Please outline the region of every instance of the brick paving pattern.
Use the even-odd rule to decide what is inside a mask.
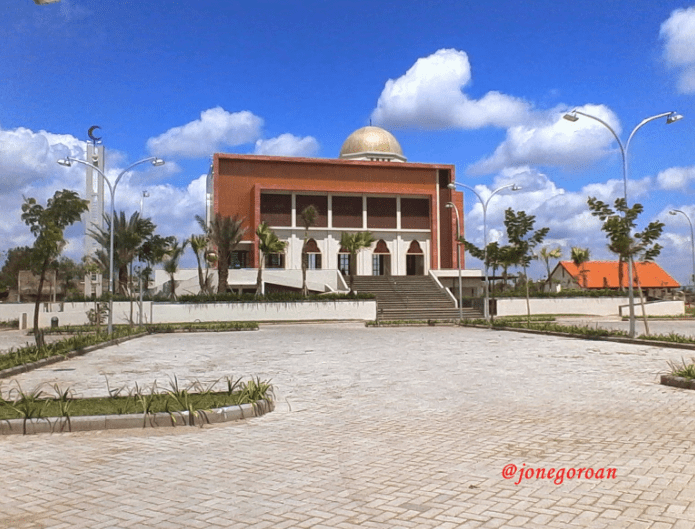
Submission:
[[[359,324],[265,326],[257,332],[158,335],[135,340],[16,377],[25,390],[40,381],[73,386],[82,395],[106,394],[105,374],[112,387],[129,383],[166,385],[169,376],[209,383],[227,374],[272,378],[277,388],[277,411],[263,417],[214,427],[95,432],[0,438],[4,475],[0,506],[0,526],[21,529],[165,527],[170,528],[425,528],[492,527],[695,528],[695,454],[693,436],[695,392],[658,385],[658,375],[667,369],[667,360],[680,360],[683,351],[466,328],[440,327],[366,329]],[[616,467],[618,479],[553,481],[502,479],[502,468],[509,463],[531,467]]]

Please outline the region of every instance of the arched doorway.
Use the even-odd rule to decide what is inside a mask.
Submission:
[[[377,276],[390,275],[391,271],[391,257],[390,252],[384,240],[382,239],[378,241],[372,257],[372,275]]]
[[[406,255],[406,275],[424,275],[424,253],[417,240],[413,240],[410,245]]]

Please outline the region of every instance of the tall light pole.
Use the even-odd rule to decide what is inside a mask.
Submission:
[[[694,286],[695,284],[695,235],[693,229],[693,225],[690,218],[684,211],[678,210],[671,210],[668,214],[676,216],[679,213],[683,215],[687,220],[690,226],[691,236],[692,265],[693,269],[693,273],[691,277],[691,281]]]
[[[500,187],[493,191],[485,201],[478,192],[474,188],[462,183],[453,182],[448,184],[448,189],[454,189],[458,186],[463,187],[473,192],[481,203],[483,211],[484,250],[484,275],[485,273],[484,290],[485,300],[483,313],[486,320],[490,319],[489,306],[489,281],[488,274],[487,251],[487,223],[486,219],[487,213],[487,208],[494,195],[506,189],[511,188],[512,191],[517,191],[522,189],[515,184],[508,184]]]
[[[143,326],[143,302],[142,279],[142,275],[143,267],[140,265],[136,268],[138,273],[139,283],[138,287],[139,291],[139,326]],[[150,196],[147,190],[143,190],[142,193],[140,208],[140,219],[143,220],[144,208],[144,199]]]
[[[138,161],[132,164],[119,173],[113,185],[111,183],[103,171],[93,164],[83,160],[67,157],[68,158],[57,160],[58,164],[65,167],[71,167],[72,163],[78,163],[89,167],[99,173],[108,186],[110,192],[111,204],[110,231],[110,248],[109,255],[110,259],[109,268],[109,289],[110,295],[109,304],[108,327],[108,334],[113,334],[113,306],[114,284],[114,226],[115,222],[114,213],[114,203],[116,188],[122,177],[133,168],[138,165],[149,162],[156,166],[164,165],[164,160],[154,157],[149,157]]]
[[[680,120],[683,116],[675,112],[666,112],[646,118],[639,123],[632,131],[624,144],[611,126],[600,118],[575,109],[564,115],[564,119],[571,122],[576,122],[580,115],[596,121],[609,130],[619,145],[621,153],[623,165],[624,196],[627,207],[628,160],[627,156],[630,143],[634,135],[641,127],[650,122],[662,118],[666,117],[666,124],[670,124]],[[629,298],[629,337],[634,338],[635,334],[634,290],[633,289],[633,258],[629,255],[628,278],[629,284],[628,288]]]
[[[462,305],[462,282],[461,259],[461,244],[460,240],[461,236],[461,221],[458,210],[453,202],[446,203],[447,208],[453,209],[456,215],[457,223],[457,257],[458,279],[458,292],[459,320],[463,320]]]

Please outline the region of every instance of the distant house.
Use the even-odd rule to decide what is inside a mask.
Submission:
[[[571,261],[560,261],[549,277],[551,285],[558,285],[560,289],[577,289],[586,290],[609,289],[619,290],[621,286],[626,290],[629,283],[629,275],[627,262],[622,264],[622,278],[619,272],[619,261],[589,261],[578,267]],[[650,297],[663,298],[671,294],[680,287],[679,283],[654,262],[636,262],[633,280],[633,286],[637,288],[638,280],[642,288]]]

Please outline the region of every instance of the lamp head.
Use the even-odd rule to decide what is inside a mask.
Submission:
[[[669,215],[675,215],[673,216],[677,215],[677,212],[673,210],[670,210],[669,213]]]
[[[453,208],[455,207],[453,203],[452,202],[448,202],[445,206],[447,208]]]
[[[666,124],[670,124],[680,120],[684,117],[676,112],[670,112],[672,113],[668,115],[666,122]]]
[[[62,166],[67,167],[71,167],[71,161],[67,158],[63,159],[61,159],[57,160],[57,163]]]
[[[156,158],[152,161],[152,165],[155,166],[161,166],[165,164],[165,161],[162,159]]]
[[[576,122],[579,118],[575,111],[573,109],[573,111],[564,115],[563,118],[564,119],[571,122]]]
[[[522,190],[522,187],[515,184],[511,187],[511,191],[518,191]]]
[[[452,182],[448,184],[447,187],[449,189],[455,190],[456,188],[456,187],[455,183]]]

